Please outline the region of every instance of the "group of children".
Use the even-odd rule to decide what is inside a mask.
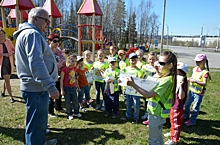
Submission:
[[[124,94],[126,87],[119,87],[120,77],[120,73],[127,73],[134,77],[145,79],[150,76],[157,81],[157,85],[151,90],[146,90],[137,86],[132,77],[127,78],[126,82],[128,86],[132,87],[144,97],[144,109],[145,113],[142,117],[144,124],[149,126],[149,135],[148,140],[149,144],[164,144],[162,135],[162,127],[168,117],[170,117],[171,128],[169,133],[163,135],[172,137],[165,144],[176,144],[179,139],[182,121],[188,126],[196,124],[196,119],[198,115],[201,103],[207,86],[207,81],[212,78],[209,73],[208,61],[205,54],[198,54],[194,60],[196,61],[196,66],[193,70],[192,77],[187,78],[188,66],[181,62],[177,62],[176,56],[171,52],[164,52],[157,59],[157,54],[153,52],[149,52],[146,61],[143,58],[143,51],[138,49],[135,53],[131,53],[127,59],[125,50],[119,50],[116,55],[116,48],[112,46],[110,49],[110,54],[106,62],[105,60],[106,56],[103,50],[98,50],[96,55],[97,61],[93,62],[91,59],[91,53],[88,49],[83,53],[83,57],[74,55],[67,56],[66,66],[61,69],[61,82],[60,80],[61,94],[64,96],[68,118],[73,120],[72,106],[73,104],[74,112],[78,118],[82,116],[79,112],[80,109],[85,112],[84,104],[90,105],[93,100],[90,97],[90,90],[92,83],[87,77],[87,72],[92,73],[96,90],[96,105],[95,109],[99,110],[100,109],[106,112],[104,116],[107,117],[111,115],[112,118],[116,118],[119,111],[119,98],[120,94]],[[132,106],[134,106],[133,120],[132,123],[137,123],[139,119],[140,101],[140,97],[135,95],[125,94],[126,98],[126,111],[125,116],[120,119],[123,120],[127,120],[132,118],[131,112],[132,110]],[[190,107],[193,101],[194,102],[192,114],[190,118]],[[99,99],[102,92],[103,100]],[[83,101],[83,97],[85,94],[85,101]],[[185,112],[183,110],[185,104]],[[188,91],[188,85],[189,87],[189,94]]]

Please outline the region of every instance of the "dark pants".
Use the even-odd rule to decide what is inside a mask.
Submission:
[[[119,108],[119,91],[115,92],[115,93],[110,95],[109,97],[109,95],[105,93],[105,103],[106,111],[111,114],[112,113],[116,115],[118,114]]]
[[[61,103],[62,103],[61,98],[62,98],[61,93],[59,99],[56,99],[55,101],[56,107],[55,105],[56,109],[57,110],[62,110]],[[50,97],[49,106],[49,114],[54,114],[54,99],[51,99]],[[60,87],[60,81],[57,81],[56,83],[56,87],[59,92],[61,92]]]

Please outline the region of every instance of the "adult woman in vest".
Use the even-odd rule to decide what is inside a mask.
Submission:
[[[13,103],[15,101],[12,95],[11,87],[10,82],[10,77],[12,73],[14,70],[14,58],[13,60],[14,47],[12,43],[9,39],[6,39],[6,33],[1,27],[0,29],[0,77],[4,79],[3,89],[1,95],[1,96],[5,96],[5,92],[6,88],[10,97],[10,102]]]

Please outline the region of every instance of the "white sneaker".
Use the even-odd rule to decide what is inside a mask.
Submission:
[[[52,140],[48,140],[42,145],[56,145],[57,143],[57,139],[50,139]]]
[[[142,120],[146,120],[148,117],[148,112],[145,112],[145,115],[141,117]]]
[[[105,111],[105,106],[102,106],[101,109],[103,111]]]
[[[75,115],[79,118],[83,116],[79,113]]]
[[[87,110],[83,107],[82,107],[79,109],[83,112],[87,112]]]
[[[165,142],[165,145],[173,145],[177,144],[177,143],[169,139],[169,140]]]
[[[48,129],[46,129],[46,133],[45,134],[51,133],[50,132],[50,130]]]
[[[69,116],[68,117],[69,120],[73,120],[75,118],[71,115]]]
[[[55,114],[48,114],[49,117],[54,118],[56,118],[59,117]]]
[[[170,132],[167,133],[166,134],[165,132],[164,137],[168,137],[172,135],[171,134]]]

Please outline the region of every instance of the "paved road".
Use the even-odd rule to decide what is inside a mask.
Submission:
[[[196,54],[202,53],[207,55],[209,63],[209,67],[212,68],[220,68],[220,53],[216,53],[209,51],[203,51],[202,48],[198,47],[190,47],[174,46],[168,46],[169,49],[176,53],[177,53],[178,57],[178,61],[184,62],[185,63],[189,66],[195,66],[195,62],[192,60],[195,58]]]

